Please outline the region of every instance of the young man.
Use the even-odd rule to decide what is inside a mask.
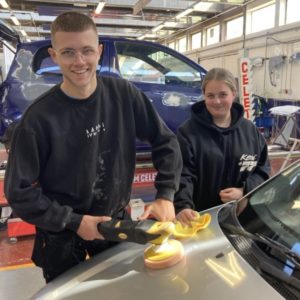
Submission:
[[[151,143],[153,163],[158,172],[155,183],[157,191],[156,199],[140,218],[145,219],[151,214],[159,220],[166,221],[175,219],[173,203],[174,194],[178,187],[182,164],[180,151],[176,137],[161,120],[146,96],[127,81],[108,77],[97,78],[96,70],[103,46],[99,46],[96,26],[88,16],[75,12],[66,12],[57,17],[51,27],[52,43],[49,53],[54,61],[59,65],[63,76],[62,82],[40,97],[28,108],[14,133],[5,179],[5,194],[14,212],[24,220],[36,225],[37,231],[32,260],[43,269],[45,279],[47,283],[66,270],[85,259],[87,253],[91,256],[114,244],[104,240],[97,230],[97,223],[116,218],[123,218],[126,205],[129,201],[135,168],[135,138]]]

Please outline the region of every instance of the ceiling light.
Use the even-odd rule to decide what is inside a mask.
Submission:
[[[152,32],[156,32],[163,28],[164,26],[164,24],[162,24],[157,26],[153,28],[152,27]]]
[[[23,36],[26,37],[27,35],[26,31],[22,29],[20,31]]]
[[[156,34],[146,33],[145,36],[145,38],[155,38],[156,36]]]
[[[20,22],[19,21],[16,17],[17,16],[11,15],[11,17],[10,17],[13,22],[16,26],[20,26]]]
[[[138,40],[141,40],[149,38],[156,38],[156,34],[147,33],[141,36],[137,37]]]
[[[78,7],[87,7],[87,4],[85,3],[74,3],[73,6]]]
[[[295,200],[293,206],[292,205],[291,209],[300,209],[300,200]]]
[[[176,20],[177,19],[181,18],[187,15],[193,11],[193,10],[194,9],[191,8],[187,9],[175,16]]]
[[[201,11],[207,11],[214,5],[211,3],[200,2],[193,6],[194,10]]]
[[[0,2],[1,6],[5,9],[9,8],[9,6],[6,1],[7,0],[0,0]]]
[[[95,14],[100,14],[103,9],[105,5],[105,2],[104,1],[100,1],[97,6],[95,12]]]
[[[80,0],[73,0],[74,4],[73,2],[73,6],[78,7],[87,7],[87,4],[85,0],[85,2]]]
[[[178,23],[177,22],[167,21],[164,23],[165,28],[166,27],[176,27]]]

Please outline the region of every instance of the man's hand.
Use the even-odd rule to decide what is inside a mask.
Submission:
[[[176,219],[181,223],[188,226],[192,226],[191,221],[195,219],[198,215],[198,213],[192,209],[188,208],[182,210],[176,215]]]
[[[87,240],[92,240],[99,239],[103,240],[104,239],[102,235],[99,232],[97,228],[97,224],[103,222],[112,220],[111,219],[111,217],[105,216],[98,216],[84,215],[77,231],[77,233],[82,239]]]
[[[239,200],[243,195],[243,187],[239,188],[235,188],[231,187],[233,188],[227,188],[223,190],[220,191],[219,195],[223,203],[229,202],[235,200]]]
[[[154,216],[153,217],[159,221],[173,221],[175,218],[175,211],[174,206],[172,201],[165,199],[160,199],[162,198],[158,199],[157,199],[147,206],[144,213],[137,219],[142,220],[144,220],[148,218],[150,214]]]

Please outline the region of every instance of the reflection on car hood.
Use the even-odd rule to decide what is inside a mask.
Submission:
[[[162,299],[251,299],[283,299],[235,250],[225,236],[219,226],[217,217],[220,207],[208,210],[212,217],[211,225],[206,229],[199,232],[197,236],[183,241],[186,259],[175,266],[162,270],[151,270],[144,267],[143,258],[143,251],[147,246],[130,243],[123,243],[75,267],[47,285],[35,295],[32,299],[70,299],[74,300],[81,299],[141,299],[145,300]]]

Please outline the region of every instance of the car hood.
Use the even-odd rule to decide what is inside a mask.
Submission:
[[[199,232],[195,237],[183,240],[185,259],[175,266],[161,270],[150,270],[145,267],[143,261],[143,252],[146,246],[132,243],[121,243],[115,247],[92,258],[68,271],[47,285],[35,295],[32,299],[123,299],[165,299],[231,299],[283,299],[247,262],[237,253],[221,230],[218,223],[218,213],[221,207],[217,207],[206,211],[211,214],[212,220],[209,227]]]

